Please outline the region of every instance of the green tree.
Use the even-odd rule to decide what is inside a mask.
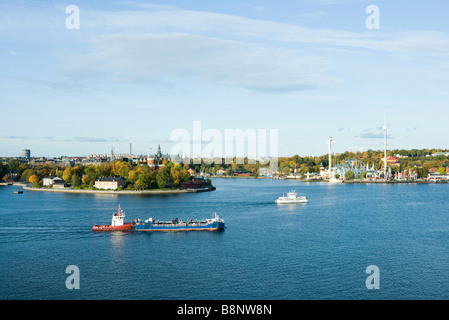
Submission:
[[[185,169],[184,169],[180,171],[180,180],[181,182],[188,181],[191,177],[190,173]]]
[[[170,175],[169,174],[165,168],[167,167],[163,167],[163,168],[159,170],[156,176],[157,184],[159,188],[165,188],[165,187],[169,182]]]
[[[17,170],[18,172],[21,162],[19,160],[15,159],[10,159],[8,163],[10,169],[13,170]]]
[[[29,178],[33,175],[35,174],[33,169],[27,169],[24,171],[23,172],[21,176],[21,180],[24,182],[29,182]]]
[[[345,178],[348,180],[353,180],[354,178],[354,172],[350,170],[351,171],[347,171],[345,174]]]
[[[91,165],[91,166],[86,167],[84,170],[85,174],[83,175],[81,175],[83,184],[87,185],[88,184],[94,183],[96,178],[96,171],[95,167]]]
[[[425,178],[427,177],[429,172],[427,168],[416,168],[416,171],[418,175],[418,178]]]
[[[96,173],[97,177],[102,176],[108,177],[112,175],[111,173],[112,171],[112,164],[110,163],[103,163],[96,167],[97,175]]]
[[[0,181],[1,181],[3,177],[7,174],[8,170],[8,165],[4,164],[1,161],[0,164]]]
[[[446,173],[446,169],[444,167],[440,167],[437,172],[441,174],[445,174]]]
[[[134,188],[137,190],[143,189],[144,188],[144,184],[142,183],[140,179],[137,179],[134,184]]]
[[[156,187],[157,186],[156,171],[152,169],[151,169],[147,166],[145,166],[139,175],[139,178],[145,190],[146,189],[151,189]]]
[[[81,186],[82,182],[80,175],[76,172],[72,175],[71,180],[71,182],[73,187],[79,187]]]

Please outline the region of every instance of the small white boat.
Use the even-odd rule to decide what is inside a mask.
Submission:
[[[288,192],[286,197],[284,196],[280,197],[274,201],[278,204],[305,203],[309,202],[308,201],[308,199],[304,196],[300,196],[298,197],[296,192],[295,191],[292,191]]]

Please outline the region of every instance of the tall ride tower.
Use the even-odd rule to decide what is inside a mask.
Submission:
[[[329,179],[333,178],[332,177],[332,155],[331,151],[332,137],[330,137],[329,140],[329,171],[328,176],[329,174]]]
[[[383,128],[384,134],[384,179],[386,179],[387,165],[387,129],[386,118],[384,115],[384,124]]]

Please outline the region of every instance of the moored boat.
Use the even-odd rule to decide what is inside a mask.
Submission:
[[[124,215],[123,209],[122,211],[119,204],[118,209],[117,213],[113,213],[112,220],[110,225],[95,225],[92,227],[93,231],[112,231],[129,230],[133,228],[134,228],[134,222],[124,223],[125,213]]]
[[[278,204],[284,204],[303,203],[307,203],[308,201],[308,199],[304,196],[300,196],[298,197],[296,192],[295,191],[292,191],[288,192],[286,197],[284,196],[280,197],[274,201]]]
[[[223,230],[225,225],[224,220],[219,218],[219,217],[215,212],[213,218],[197,221],[192,219],[184,221],[177,218],[170,221],[155,221],[152,217],[142,222],[139,218],[135,220],[135,231],[145,231],[147,232],[156,231],[210,231]]]

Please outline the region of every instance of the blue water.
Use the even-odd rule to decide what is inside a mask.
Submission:
[[[26,191],[22,194],[13,194],[19,187],[0,187],[0,299],[275,299],[449,299],[449,223],[448,198],[449,184],[433,185],[401,184],[392,185],[376,184],[330,185],[326,183],[304,183],[295,181],[256,179],[212,179],[217,191],[203,193],[157,196],[64,194]],[[91,230],[92,225],[108,223],[118,204],[126,211],[126,220],[153,218],[161,220],[176,218],[206,218],[217,212],[227,223],[223,232],[182,232],[140,233],[132,232],[96,233]],[[309,197],[309,204],[277,205],[274,200],[291,189]],[[368,265],[377,265],[380,272],[380,289],[368,290],[364,282],[369,275],[365,272]],[[80,289],[67,289],[65,283],[68,276],[65,272],[68,265],[77,265],[80,272]]]

